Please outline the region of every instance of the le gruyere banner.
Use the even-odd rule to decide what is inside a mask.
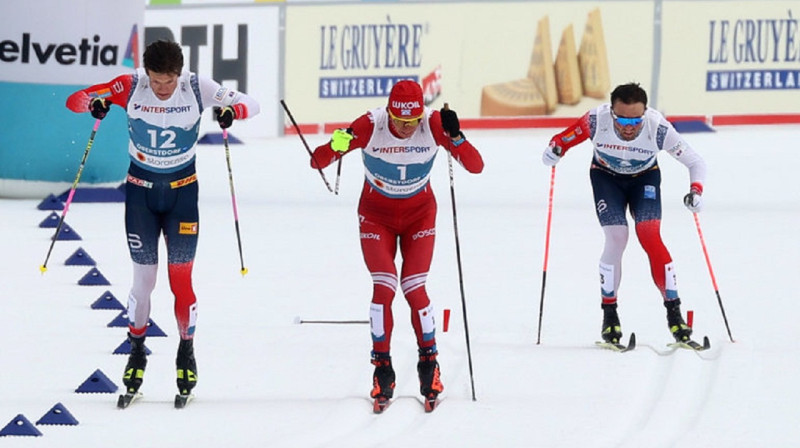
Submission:
[[[285,97],[300,122],[326,122],[347,121],[385,102],[392,85],[402,79],[414,79],[422,84],[427,105],[438,108],[447,102],[463,117],[552,115],[557,116],[577,116],[603,101],[617,84],[634,81],[648,88],[652,78],[653,4],[649,2],[487,2],[483,3],[370,4],[288,7],[286,17]]]
[[[738,114],[797,113],[800,109],[800,4],[794,1],[727,2],[710,1],[665,2],[663,10],[663,50],[661,63],[659,104],[661,109],[673,114]]]

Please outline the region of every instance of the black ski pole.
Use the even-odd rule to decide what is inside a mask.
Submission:
[[[300,129],[294,118],[284,100],[282,99],[279,101],[287,114],[295,129],[306,149],[310,157],[314,160],[314,156]],[[335,191],[331,187],[324,174],[321,168],[317,168],[320,175],[327,188],[331,192]]]
[[[472,396],[472,400],[476,402],[476,396],[475,391],[472,359],[466,305],[461,258],[457,218],[456,204],[454,188],[454,179],[452,157],[448,150],[448,159],[449,175],[451,199],[453,218],[455,240],[457,264],[459,279],[459,283],[466,342]]]

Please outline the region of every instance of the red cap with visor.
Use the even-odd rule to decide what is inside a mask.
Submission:
[[[403,80],[394,85],[389,95],[388,110],[390,114],[393,118],[405,121],[411,121],[421,118],[424,112],[424,103],[422,90],[420,86],[417,82],[409,80]]]

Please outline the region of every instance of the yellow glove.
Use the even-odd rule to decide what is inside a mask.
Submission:
[[[352,133],[352,128],[345,129],[337,129],[333,132],[331,140],[331,148],[335,151],[341,153],[347,152],[350,148],[350,142],[354,137]]]

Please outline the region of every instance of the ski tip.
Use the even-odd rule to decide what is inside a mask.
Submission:
[[[630,350],[636,347],[636,337],[635,333],[632,332],[630,335],[627,349]]]
[[[179,393],[180,394],[176,394],[174,401],[174,407],[177,409],[181,409],[185,408],[189,401],[191,401],[194,396],[190,394],[191,395],[183,395]]]
[[[384,397],[376,397],[373,402],[373,413],[380,414],[384,411],[389,407],[391,403],[391,399]]]
[[[141,397],[141,393],[137,393],[134,394],[130,393],[120,394],[117,401],[117,409],[125,409],[131,405],[134,401]]]
[[[709,336],[704,336],[703,341],[703,349],[706,350],[710,349],[711,347],[710,341],[708,337]]]
[[[440,399],[436,398],[430,399],[432,398],[426,398],[424,404],[424,408],[426,413],[430,413],[434,411],[438,406],[440,402]]]

